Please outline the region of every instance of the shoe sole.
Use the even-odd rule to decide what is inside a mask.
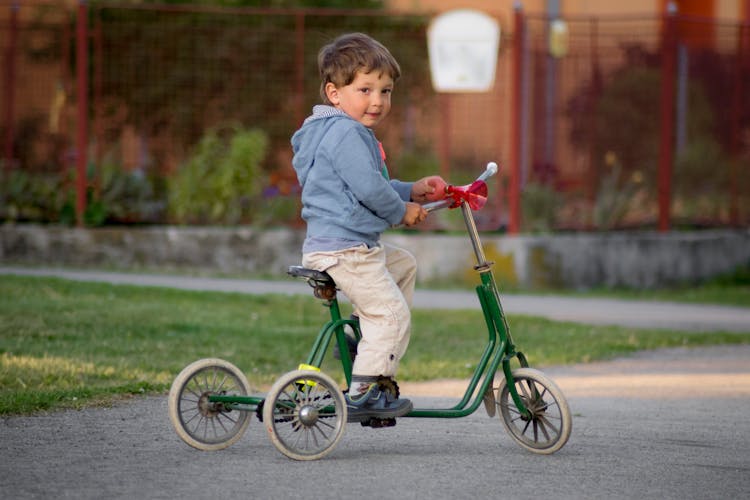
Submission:
[[[357,411],[353,408],[349,408],[349,412],[347,422],[351,423],[356,422],[363,422],[373,418],[378,419],[397,418],[405,415],[409,413],[413,410],[413,405],[410,401],[409,404],[402,408],[389,411],[387,410],[381,410],[366,412],[358,412],[352,415],[352,411]]]

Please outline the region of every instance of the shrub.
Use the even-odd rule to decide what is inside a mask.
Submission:
[[[535,182],[530,182],[524,186],[521,199],[523,219],[523,230],[527,232],[551,232],[555,227],[556,215],[562,203],[562,196],[555,190],[553,186]]]
[[[261,194],[261,165],[268,151],[268,137],[263,131],[256,129],[246,129],[236,125],[209,130],[196,146],[190,158],[168,182],[168,203],[170,215],[179,223],[219,223],[234,224],[251,221],[254,213],[252,201]]]
[[[63,191],[63,183],[58,173],[44,173],[32,174],[22,170],[15,169],[2,173],[2,182],[0,182],[0,220],[11,221],[40,221],[45,222],[57,220],[64,200]]]

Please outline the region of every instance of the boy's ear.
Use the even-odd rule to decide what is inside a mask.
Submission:
[[[324,88],[326,95],[329,101],[336,107],[340,102],[338,90],[333,82],[327,82]]]

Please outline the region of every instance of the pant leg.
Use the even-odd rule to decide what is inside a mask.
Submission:
[[[411,319],[409,304],[396,279],[413,295],[413,282],[415,278],[407,269],[410,253],[393,251],[392,256],[396,277],[392,275],[387,266],[388,259],[385,247],[381,246],[370,248],[361,246],[335,252],[316,252],[303,255],[303,266],[327,271],[333,278],[341,290],[353,303],[359,316],[362,335],[352,373],[362,376],[394,376],[408,344]]]
[[[399,288],[405,300],[409,316],[409,327],[405,334],[400,338],[396,353],[400,361],[406,351],[410,340],[411,322],[411,310],[417,274],[417,263],[415,258],[409,251],[393,245],[383,244],[386,254],[386,266],[393,279]]]
[[[409,251],[393,245],[387,244],[383,244],[386,254],[386,266],[400,289],[406,300],[409,307],[413,306],[412,305],[417,273],[417,263],[415,258]]]
[[[382,245],[386,253],[386,267],[402,293],[410,310],[412,305],[417,273],[417,265],[416,260],[412,254],[406,250],[393,245],[383,243]],[[358,317],[360,316],[355,303],[353,313]],[[405,352],[407,345],[403,345],[403,351]]]

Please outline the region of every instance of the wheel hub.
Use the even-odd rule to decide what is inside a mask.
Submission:
[[[541,415],[546,412],[548,404],[541,398],[531,398],[523,397],[522,400],[525,407],[528,413],[528,416],[523,416],[520,418],[524,421],[530,421],[536,419]]]
[[[223,406],[219,403],[214,403],[209,401],[209,397],[213,394],[209,392],[203,392],[198,401],[198,409],[202,416],[207,417],[212,417],[219,413],[223,410]]]
[[[299,412],[299,418],[301,423],[306,426],[310,426],[314,425],[317,421],[319,417],[319,412],[317,408],[313,406],[306,405],[301,408]]]

